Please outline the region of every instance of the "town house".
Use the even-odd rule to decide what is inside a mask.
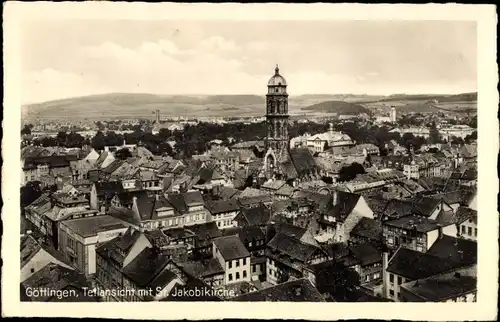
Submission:
[[[250,260],[250,254],[238,237],[234,235],[232,236],[226,236],[214,239],[213,242],[213,256],[218,259],[221,266],[225,270],[224,283],[225,285],[245,281],[249,283],[251,279]]]
[[[107,215],[98,216],[68,220],[62,222],[59,228],[59,250],[68,262],[69,262],[81,272],[86,275],[92,275],[96,273],[96,255],[95,250],[98,244],[108,241],[119,235],[124,233],[130,225],[120,220]]]
[[[327,253],[319,247],[304,243],[295,238],[282,233],[277,233],[269,242],[267,246],[266,253],[267,260],[266,267],[266,281],[272,284],[277,284],[285,282],[291,277],[302,278],[304,274],[304,270],[307,266],[323,262],[329,259]]]

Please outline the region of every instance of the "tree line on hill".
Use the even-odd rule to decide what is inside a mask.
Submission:
[[[59,132],[56,137],[46,137],[34,139],[33,144],[40,146],[56,146],[74,148],[90,145],[97,150],[103,150],[105,146],[121,146],[125,143],[142,145],[156,155],[169,155],[183,157],[190,157],[197,154],[202,154],[210,148],[211,141],[216,139],[221,140],[223,145],[247,141],[263,140],[266,132],[266,126],[265,122],[247,124],[239,123],[218,124],[201,122],[196,125],[186,125],[183,131],[171,131],[165,128],[161,129],[158,134],[136,128],[134,132],[121,134],[111,131],[103,132],[99,130],[93,138],[86,138],[75,132]],[[384,125],[371,125],[355,121],[343,123],[339,122],[333,123],[334,130],[347,134],[356,144],[371,143],[380,148],[382,156],[386,151],[384,146],[392,140],[407,148],[413,147],[416,151],[424,144],[445,143],[435,124],[431,125],[429,138],[425,138],[408,133],[401,134],[396,132],[390,132],[391,127]],[[296,121],[289,125],[289,137],[295,137],[308,133],[312,135],[327,131],[329,125],[312,122],[300,123]],[[458,138],[451,138],[451,143],[462,144],[477,139],[477,133],[475,132],[464,139]],[[26,133],[30,127],[26,127]],[[175,145],[170,143],[175,141]]]

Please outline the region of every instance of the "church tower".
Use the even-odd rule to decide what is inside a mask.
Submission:
[[[279,162],[285,159],[288,152],[289,137],[288,134],[288,97],[286,80],[280,75],[278,66],[276,66],[275,73],[268,82],[268,91],[266,97],[266,129],[267,133],[265,141],[266,151],[272,149],[275,158],[274,162]]]

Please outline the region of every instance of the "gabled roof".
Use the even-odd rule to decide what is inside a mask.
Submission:
[[[388,272],[413,280],[428,277],[448,271],[461,266],[461,264],[440,258],[427,253],[411,250],[406,248],[400,247],[389,261],[387,269]]]
[[[437,239],[428,251],[427,254],[433,255],[442,259],[460,263],[472,264],[477,262],[477,242],[464,239],[452,237],[447,235],[444,235]]]
[[[21,269],[25,265],[42,249],[49,254],[58,261],[65,263],[67,262],[63,256],[54,248],[48,245],[38,242],[32,235],[27,235],[21,239],[20,251]]]
[[[271,217],[271,212],[267,207],[263,205],[259,205],[259,206],[251,208],[245,208],[241,209],[238,215],[245,219],[248,225],[252,226],[257,225],[265,225],[270,221]]]
[[[139,287],[143,288],[148,287],[152,287],[155,289],[159,286],[165,286],[170,281],[177,277],[173,272],[166,269],[166,267],[170,260],[167,255],[158,252],[153,248],[146,248],[141,251],[127,266],[122,269],[123,274],[135,284]]]
[[[215,245],[226,262],[227,261],[251,256],[250,254],[241,241],[237,236],[234,235],[230,236],[226,236],[217,238],[213,240]]]
[[[119,160],[113,160],[109,165],[102,169],[102,171],[106,173],[111,174],[121,167],[127,161]]]
[[[477,223],[477,211],[468,207],[459,207],[456,212],[456,221],[459,225],[460,224],[468,220],[472,220],[475,223]]]
[[[97,299],[89,296],[83,291],[83,289],[91,286],[86,282],[85,275],[79,273],[75,270],[69,269],[53,263],[49,263],[22,283],[21,284],[21,299],[26,299],[31,301],[42,302],[65,301],[69,302],[74,301],[97,301]],[[73,297],[71,292],[67,292],[72,296],[62,299],[58,299],[54,292],[63,290],[73,290],[77,293]],[[40,292],[39,296],[30,296],[27,291],[29,289],[44,289],[53,291],[51,292]]]
[[[351,231],[350,234],[352,236],[357,236],[367,238],[373,240],[382,240],[382,221],[364,217],[361,218],[361,219]]]
[[[305,148],[296,148],[290,150],[290,157],[295,168],[298,173],[302,173],[304,172],[316,170],[318,167],[316,163],[314,158],[309,149]]]
[[[325,195],[320,206],[320,212],[333,216],[339,221],[342,222],[351,214],[358,202],[361,196],[359,194],[355,194],[347,192],[340,191],[336,191],[337,195],[337,204],[332,203],[334,199],[333,196]]]
[[[299,239],[292,237],[283,233],[277,233],[269,242],[267,246],[271,251],[273,253],[277,252],[288,256],[295,260],[305,263],[314,253],[319,252],[323,252],[321,249],[312,245],[301,242]]]

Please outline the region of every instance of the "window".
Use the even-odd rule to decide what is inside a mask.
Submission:
[[[35,271],[34,267],[33,269],[32,267],[30,270],[31,273],[34,273]]]
[[[239,259],[237,259],[236,261],[235,259],[236,267],[237,267],[241,266],[240,265]]]
[[[231,270],[232,266],[232,261],[229,261],[228,264],[228,266]]]
[[[394,290],[390,290],[390,295],[393,296],[394,296]]]
[[[243,258],[243,265],[246,265],[246,258]]]
[[[477,237],[477,228],[474,228],[474,236]]]
[[[252,265],[252,272],[254,272],[255,274],[256,270],[256,265]]]
[[[400,285],[402,284],[402,278],[398,276],[397,281],[398,281],[397,284]]]
[[[393,274],[389,274],[390,283],[392,283],[390,284],[394,283],[394,275]]]
[[[465,234],[466,232],[466,226],[464,225],[461,226],[462,234]]]
[[[272,276],[272,271],[273,270],[269,269],[269,275]]]
[[[233,277],[232,278],[232,274],[229,274],[228,276],[228,280],[231,281],[232,281]]]
[[[472,236],[472,227],[468,227],[468,235],[471,236]]]
[[[252,247],[252,242],[249,242],[248,245],[250,247]]]
[[[247,273],[245,269],[243,272],[243,278],[246,278],[247,277]]]
[[[240,279],[240,275],[239,272],[236,272],[236,280],[239,280]]]

